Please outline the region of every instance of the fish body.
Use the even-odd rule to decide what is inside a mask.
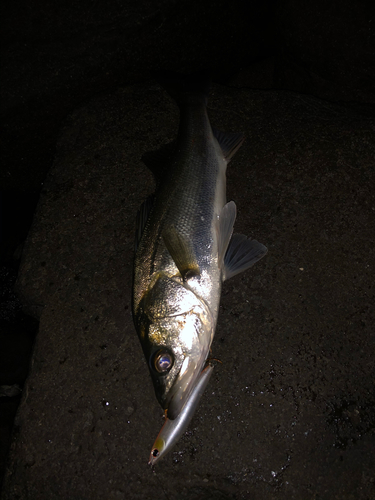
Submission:
[[[226,134],[212,129],[207,113],[206,105],[207,83],[193,77],[183,79],[175,75],[164,75],[162,82],[180,107],[180,122],[177,139],[162,150],[144,155],[144,161],[154,173],[157,186],[156,193],[143,204],[138,215],[133,291],[133,317],[153,381],[156,395],[169,420],[176,419],[188,400],[204,367],[215,332],[223,281],[249,267],[268,252],[264,246],[241,235],[232,235],[236,212],[235,202],[226,203],[226,169],[228,161],[244,140],[242,134]]]

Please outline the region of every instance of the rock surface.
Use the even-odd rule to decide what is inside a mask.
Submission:
[[[41,319],[31,369],[18,415],[3,491],[3,500],[76,500],[165,498],[170,500],[237,499],[369,499],[375,497],[374,311],[374,234],[375,210],[374,187],[375,120],[359,111],[290,92],[235,90],[214,85],[209,103],[210,121],[219,129],[245,132],[247,140],[228,167],[228,199],[235,199],[239,211],[235,230],[253,236],[269,247],[269,255],[248,272],[225,283],[212,355],[220,360],[188,432],[152,474],[147,464],[148,454],[162,422],[145,361],[132,322],[130,310],[134,228],[138,206],[154,188],[151,175],[139,160],[142,154],[174,139],[178,120],[177,109],[158,85],[125,87],[98,98],[72,114],[61,133],[56,160],[48,176],[25,248],[17,286],[29,312]]]

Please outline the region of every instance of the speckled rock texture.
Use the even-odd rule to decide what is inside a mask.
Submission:
[[[189,429],[175,448],[153,471],[147,465],[149,451],[162,424],[162,411],[157,402],[131,316],[131,288],[135,215],[140,204],[153,189],[152,175],[140,161],[142,154],[174,139],[178,122],[177,108],[156,84],[120,88],[91,102],[71,115],[61,134],[54,165],[47,179],[25,248],[17,285],[28,311],[41,320],[29,377],[20,406],[3,491],[3,500],[85,500],[108,499],[225,500],[234,499],[277,500],[369,500],[375,498],[374,289],[375,206],[374,185],[375,121],[370,111],[327,102],[293,92],[242,90],[213,86],[209,102],[211,123],[221,130],[244,131],[247,140],[228,167],[228,199],[234,199],[239,210],[235,230],[253,237],[268,246],[269,254],[252,269],[224,283],[221,309],[212,354],[220,360]]]

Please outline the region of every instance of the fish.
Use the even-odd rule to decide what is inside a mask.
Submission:
[[[152,448],[149,459],[149,465],[154,466],[160,458],[169,452],[185,431],[189,424],[194,414],[200,400],[209,381],[212,374],[213,368],[213,364],[208,364],[208,366],[202,371],[192,392],[183,408],[176,419],[172,420],[167,418],[156,439]]]
[[[152,379],[157,400],[166,413],[167,421],[173,421],[178,418],[194,392],[208,358],[217,323],[222,285],[224,281],[249,268],[267,253],[267,248],[258,241],[239,234],[232,234],[236,215],[236,204],[226,200],[226,166],[245,139],[242,133],[223,133],[211,126],[207,112],[207,100],[210,84],[206,78],[196,74],[185,76],[169,72],[155,74],[157,80],[177,103],[180,111],[180,119],[177,138],[157,151],[145,153],[141,159],[154,175],[157,190],[142,203],[137,215],[133,284],[132,314],[135,326]]]

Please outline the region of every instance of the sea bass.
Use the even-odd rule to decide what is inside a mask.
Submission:
[[[176,419],[188,400],[206,363],[215,331],[223,281],[247,269],[267,253],[266,246],[238,234],[232,235],[236,212],[235,202],[226,202],[226,170],[228,162],[243,142],[243,134],[223,133],[211,127],[206,108],[208,89],[207,81],[196,76],[182,77],[176,74],[164,73],[156,78],[175,100],[180,110],[180,121],[177,139],[157,152],[145,154],[142,159],[155,175],[156,192],[143,203],[138,213],[133,291],[133,316],[136,329],[149,367],[157,398],[170,421]]]

